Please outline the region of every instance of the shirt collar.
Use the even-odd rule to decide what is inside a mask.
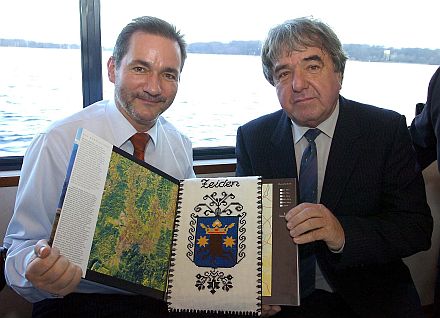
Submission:
[[[110,100],[108,104],[108,114],[110,123],[110,127],[112,127],[112,129],[115,141],[115,145],[120,148],[131,136],[137,132],[136,130],[130,123],[123,115],[116,106],[114,100]],[[157,144],[158,134],[158,124],[160,124],[160,119],[159,117],[155,124],[148,132],[153,143],[155,145]]]
[[[320,124],[316,128],[320,129],[322,133],[323,133],[332,139],[333,137],[335,128],[339,113],[339,100],[338,100],[335,108],[330,117]],[[291,120],[293,133],[294,137],[294,142],[295,144],[299,142],[307,130],[311,128],[308,127],[300,126],[296,124],[293,120]]]

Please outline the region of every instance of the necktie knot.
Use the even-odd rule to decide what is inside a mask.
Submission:
[[[307,131],[304,135],[304,136],[307,140],[309,143],[314,142],[314,141],[316,138],[321,132],[319,129],[315,128],[307,130]]]
[[[134,135],[130,137],[130,141],[132,142],[134,149],[134,153],[133,155],[138,159],[143,161],[144,159],[144,155],[146,144],[148,143],[149,139],[149,135],[145,133],[135,133]]]

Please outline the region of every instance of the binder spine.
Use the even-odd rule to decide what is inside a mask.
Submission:
[[[52,247],[53,241],[55,238],[56,232],[61,214],[63,204],[64,204],[65,197],[70,179],[75,160],[78,151],[79,143],[81,136],[82,132],[82,128],[79,128],[77,132],[71,153],[65,178],[63,185],[61,194],[55,216],[52,226],[51,233],[48,241],[48,245]]]
[[[212,317],[214,316],[218,318],[231,318],[252,317],[258,317],[262,314],[256,312],[234,311],[228,311],[206,310],[182,309],[169,309],[168,312],[178,314],[178,318],[197,318]]]
[[[170,264],[169,269],[167,286],[165,298],[168,308],[172,305],[171,300],[171,295],[173,286],[174,270],[176,253],[177,235],[179,229],[181,217],[182,201],[184,182],[180,180],[179,184],[179,188],[177,202],[176,213],[173,230],[173,235],[171,247],[170,260]]]
[[[258,270],[257,268],[258,273],[257,282],[257,289],[259,290],[259,294],[257,298],[257,312],[261,315],[262,299],[262,248],[263,244],[262,240],[263,236],[262,229],[263,226],[262,221],[262,178],[260,177],[258,178],[257,195],[257,256],[257,264]]]

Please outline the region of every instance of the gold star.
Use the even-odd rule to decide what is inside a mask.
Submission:
[[[201,246],[205,247],[208,243],[208,238],[207,240],[206,236],[200,236],[198,239],[197,245],[198,244],[200,246]]]
[[[235,239],[231,237],[227,236],[229,237],[227,237],[224,239],[224,243],[223,244],[227,247],[233,247],[235,244]]]

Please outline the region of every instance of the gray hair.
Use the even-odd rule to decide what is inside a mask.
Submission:
[[[262,47],[261,54],[264,77],[274,86],[273,73],[273,67],[277,60],[284,54],[294,51],[302,51],[309,47],[316,47],[320,48],[330,56],[334,64],[335,72],[341,73],[342,77],[344,72],[347,57],[343,50],[341,43],[334,31],[326,24],[316,19],[308,17],[303,17],[286,21],[270,29],[267,37]]]
[[[150,34],[161,36],[177,42],[180,48],[181,56],[181,66],[180,71],[182,71],[184,63],[187,57],[186,48],[187,45],[182,34],[177,30],[175,26],[159,18],[148,16],[142,16],[144,17],[135,18],[123,28],[118,37],[113,52],[113,57],[115,61],[116,69],[120,66],[121,61],[128,52],[129,44],[132,35],[138,31]]]

